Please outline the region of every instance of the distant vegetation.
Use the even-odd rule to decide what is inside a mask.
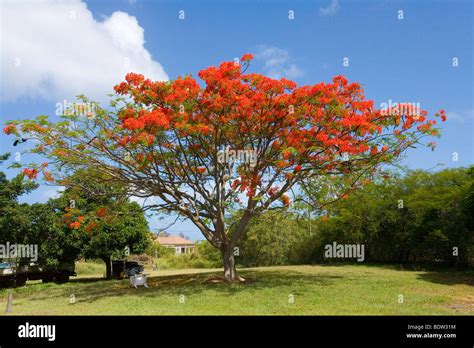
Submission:
[[[347,197],[327,206],[325,211],[315,212],[310,222],[304,205],[291,211],[277,212],[267,212],[250,223],[248,233],[239,245],[238,263],[245,266],[255,266],[335,262],[324,258],[324,246],[335,242],[343,244],[365,244],[365,262],[442,264],[448,266],[465,267],[472,264],[474,256],[474,168],[459,168],[430,173],[422,171],[413,171],[402,177],[397,175],[371,184]]]

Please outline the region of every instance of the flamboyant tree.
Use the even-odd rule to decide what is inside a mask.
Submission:
[[[92,112],[67,112],[60,122],[51,122],[43,115],[33,120],[9,122],[4,132],[35,142],[32,151],[47,157],[50,161],[41,165],[30,164],[24,171],[31,179],[42,173],[47,180],[59,183],[68,172],[91,167],[108,179],[104,183],[120,182],[128,188],[128,193],[145,199],[144,208],[177,215],[192,221],[212,245],[221,251],[224,263],[224,275],[227,280],[241,280],[235,269],[234,251],[251,218],[268,209],[275,209],[290,204],[289,193],[308,181],[334,182],[329,186],[339,188],[331,193],[331,199],[346,195],[360,183],[366,181],[380,170],[382,164],[390,163],[426,135],[438,135],[434,120],[428,120],[426,111],[403,108],[383,112],[374,108],[373,101],[366,100],[360,84],[350,83],[342,76],[335,77],[332,82],[299,87],[293,82],[284,78],[277,80],[246,71],[253,57],[246,53],[239,62],[226,62],[199,72],[201,85],[190,75],[167,82],[154,82],[135,72],[127,74],[125,80],[115,87],[116,95],[108,109],[96,107]],[[241,209],[239,221],[228,222],[228,214],[231,209]],[[80,102],[88,105],[89,101],[83,97]]]

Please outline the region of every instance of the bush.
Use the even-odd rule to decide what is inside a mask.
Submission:
[[[195,253],[193,254],[173,254],[158,258],[156,262],[156,266],[160,269],[175,269],[198,268],[212,268],[216,266],[212,262],[201,257]]]
[[[269,212],[257,217],[250,222],[247,232],[238,244],[239,254],[236,258],[237,263],[246,266],[265,266],[276,265],[299,264],[308,262],[311,250],[307,247],[310,240],[308,223],[304,221],[298,220],[297,216],[286,211],[276,212]]]
[[[337,260],[324,260],[324,246],[335,241],[340,244],[365,244],[365,260],[371,262],[408,263],[443,263],[450,266],[468,267],[474,248],[474,169],[459,168],[445,170],[435,173],[420,171],[414,171],[403,177],[394,177],[387,180],[371,184],[329,207],[330,219],[323,218],[316,222],[318,232],[312,243],[314,250],[312,259],[316,262]],[[458,251],[456,256],[454,250]]]
[[[211,265],[211,267],[223,267],[223,261],[222,256],[220,251],[214,247],[206,240],[204,241],[198,241],[196,244],[196,252],[199,258],[201,258],[206,263]]]

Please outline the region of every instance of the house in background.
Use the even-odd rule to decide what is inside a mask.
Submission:
[[[176,254],[189,254],[194,253],[195,249],[195,243],[191,241],[184,238],[178,236],[174,236],[162,237],[156,237],[156,241],[161,245],[168,248],[174,248]]]

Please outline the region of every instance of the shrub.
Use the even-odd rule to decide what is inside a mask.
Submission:
[[[210,267],[223,267],[222,256],[219,250],[215,248],[206,240],[204,241],[198,241],[196,244],[196,252],[199,258],[203,260],[207,264],[211,265]]]
[[[212,262],[201,257],[195,253],[196,254],[177,254],[169,255],[162,257],[158,258],[156,262],[156,266],[160,269],[174,269],[197,268],[212,268],[216,266]]]
[[[308,262],[311,249],[308,248],[308,243],[310,239],[308,222],[298,220],[296,215],[284,211],[282,212],[269,212],[255,218],[248,226],[248,231],[239,244],[239,255],[237,258],[237,263],[247,266],[264,266],[294,264],[299,264]]]

